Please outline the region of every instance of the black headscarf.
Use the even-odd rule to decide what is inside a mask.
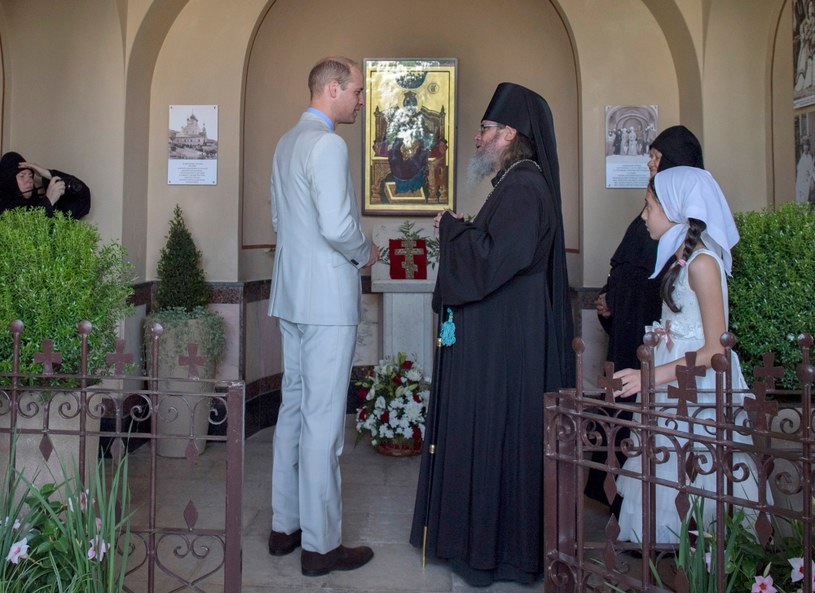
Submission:
[[[6,152],[0,159],[0,197],[4,200],[16,199],[20,196],[20,192],[16,177],[21,170],[19,164],[26,161],[18,152]]]
[[[689,166],[704,169],[701,144],[695,135],[683,125],[677,125],[664,129],[649,146],[657,150],[662,154],[658,168],[658,172],[677,166]]]
[[[691,166],[704,169],[703,163],[702,150],[699,140],[689,129],[682,125],[677,125],[664,129],[649,146],[660,151],[662,155],[658,167],[658,172],[678,166]],[[652,272],[656,259],[656,248],[657,242],[650,238],[644,223],[638,215],[629,227],[623,239],[611,259],[612,266],[624,262],[633,264]]]
[[[561,209],[561,200],[559,176],[559,163],[557,155],[555,134],[552,113],[546,100],[535,92],[515,83],[504,82],[498,85],[482,119],[510,126],[531,140],[535,148],[537,162],[557,201],[558,213]]]

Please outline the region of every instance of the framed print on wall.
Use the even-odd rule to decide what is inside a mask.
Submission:
[[[455,197],[456,58],[438,59],[364,59],[364,73],[367,96],[364,110],[363,167],[363,213],[367,215],[394,215],[433,216],[440,211],[454,209]]]
[[[217,185],[218,144],[218,105],[169,105],[168,158],[168,185]]]
[[[658,105],[606,105],[605,110],[605,146],[606,188],[646,188],[650,177],[648,166],[650,144],[657,137],[658,121]]]

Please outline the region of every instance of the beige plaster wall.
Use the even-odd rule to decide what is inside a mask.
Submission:
[[[770,137],[770,94],[769,79],[772,35],[775,31],[779,2],[763,0],[718,0],[712,3],[704,54],[705,164],[720,184],[733,211],[761,209],[772,203],[772,196],[768,196],[771,146]],[[793,126],[789,116],[781,125]],[[791,29],[791,16],[785,25]],[[791,40],[788,58],[791,64]],[[791,65],[788,84],[791,89]]]
[[[86,220],[96,223],[104,238],[120,238],[122,221],[122,161],[124,101],[123,52],[116,3],[96,0],[77,0],[70,2],[55,2],[47,0],[2,0],[2,39],[5,73],[5,107],[3,127],[3,152],[13,150],[48,168],[55,168],[77,175],[88,184],[92,192],[92,209]]]
[[[784,201],[794,200],[796,175],[795,156],[795,138],[793,116],[811,109],[791,110],[793,100],[792,33],[791,27],[792,17],[791,5],[787,1],[779,8],[775,28],[768,43],[769,62],[770,70],[768,77],[771,90],[767,108],[769,129],[770,171],[767,182],[768,188],[767,194],[773,200],[772,204],[777,205]]]
[[[638,1],[614,2],[614,10],[604,10],[600,19],[595,0],[564,0],[561,4],[574,35],[581,78],[581,127],[580,131],[581,185],[583,200],[582,233],[583,277],[569,277],[573,285],[603,286],[608,271],[610,256],[616,248],[628,225],[642,208],[644,197],[643,189],[606,189],[604,157],[605,109],[607,105],[657,104],[659,129],[679,123],[679,104],[676,73],[669,66],[672,59],[668,45],[653,15],[643,3]],[[623,34],[633,30],[638,31],[637,35]]]
[[[579,142],[577,76],[569,35],[554,5],[547,0],[513,0],[500,3],[483,0],[451,0],[441,3],[431,0],[386,4],[372,0],[350,0],[339,5],[331,0],[278,0],[270,9],[260,27],[253,46],[247,74],[244,149],[243,243],[248,246],[264,246],[273,242],[269,206],[269,179],[274,146],[282,134],[295,123],[308,103],[307,74],[315,62],[325,55],[342,54],[354,59],[392,57],[450,57],[458,59],[457,210],[475,215],[489,190],[487,183],[473,189],[467,186],[464,173],[474,151],[473,136],[496,85],[507,79],[535,89],[548,100],[553,110],[560,155],[561,176],[568,248],[574,251],[569,266],[580,283],[580,197],[578,167]],[[271,258],[263,249],[245,249],[241,256],[241,279],[264,278],[270,276]],[[340,126],[338,131],[349,144],[352,171],[359,195],[362,166],[362,120],[351,126]],[[363,226],[369,232],[378,219],[365,216]]]
[[[173,206],[180,203],[202,251],[210,281],[268,278],[272,258],[262,250],[241,250],[240,196],[260,204],[268,200],[268,172],[274,142],[295,120],[308,99],[304,79],[310,65],[325,53],[342,52],[355,57],[450,56],[459,58],[459,165],[472,155],[471,136],[496,83],[510,78],[539,90],[553,104],[562,159],[564,199],[570,222],[568,242],[573,285],[601,286],[609,256],[642,201],[640,190],[605,190],[602,151],[603,109],[607,104],[652,103],[659,105],[660,127],[686,122],[702,137],[707,162],[737,210],[764,206],[790,197],[794,174],[792,139],[790,17],[788,0],[541,0],[418,2],[410,4],[350,0],[339,7],[327,0],[244,0],[240,2],[169,0],[0,0],[0,37],[3,53],[3,150],[14,149],[43,164],[73,171],[91,184],[95,199],[90,217],[107,237],[122,237],[133,250],[140,276],[151,280]],[[215,188],[166,186],[167,109],[169,104],[219,104],[219,183]],[[341,129],[353,151],[352,171],[359,182],[361,125]],[[459,209],[476,212],[487,190],[467,190],[459,186]],[[395,33],[389,22],[399,22],[403,34]],[[692,88],[695,72],[702,88]],[[267,216],[267,202],[256,210]]]
[[[259,14],[265,5],[265,0],[245,0],[239,3],[206,1],[189,2],[178,15],[169,32],[156,61],[151,93],[147,225],[147,278],[155,278],[155,267],[175,204],[181,205],[185,219],[202,254],[208,281],[235,281],[238,276],[238,247],[239,175],[243,76],[247,45]],[[184,186],[167,184],[167,146],[168,110],[170,104],[187,105],[218,105],[219,118],[218,129],[219,154],[218,163],[218,182],[216,186]]]

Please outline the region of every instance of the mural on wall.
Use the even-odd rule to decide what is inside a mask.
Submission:
[[[656,137],[658,109],[657,105],[610,105],[605,107],[605,140],[606,188],[646,188],[649,178],[649,173],[647,165],[649,157],[648,153],[650,144]]]
[[[815,160],[812,153],[812,144],[815,139],[815,110],[794,116],[794,135],[796,142],[795,150],[796,172],[795,193],[797,202],[815,202]]]
[[[793,102],[794,107],[798,108],[815,103],[815,2],[811,0],[794,0],[792,4],[793,32],[793,67],[794,71],[793,80],[794,87]]]
[[[363,213],[370,215],[433,215],[442,210],[455,208],[455,102],[457,61],[453,59],[367,59],[363,61],[367,99],[364,111],[364,149]]]
[[[168,184],[191,185],[217,185],[217,168],[218,146],[217,136],[218,122],[218,105],[169,105],[168,145]]]

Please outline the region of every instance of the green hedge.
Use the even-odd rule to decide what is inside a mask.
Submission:
[[[96,226],[67,217],[60,213],[48,218],[43,208],[7,210],[0,215],[0,334],[0,371],[10,371],[12,367],[12,336],[8,330],[10,322],[19,319],[24,323],[25,328],[21,336],[20,371],[24,373],[40,373],[43,365],[33,363],[35,353],[40,352],[43,339],[53,339],[53,349],[63,355],[59,373],[71,374],[80,372],[81,341],[76,329],[80,321],[89,320],[94,328],[89,337],[90,354],[88,367],[91,372],[101,372],[107,365],[105,359],[107,353],[115,350],[118,325],[131,311],[126,299],[132,294],[133,273],[123,246],[117,242],[103,243]]]
[[[787,202],[775,210],[737,213],[735,219],[741,238],[733,250],[733,276],[729,283],[730,311],[730,328],[739,340],[736,349],[740,356],[747,381],[752,384],[753,368],[762,364],[762,353],[769,351],[776,353],[776,363],[785,366],[783,387],[796,388],[800,385],[795,375],[795,367],[802,359],[796,342],[798,334],[815,331],[815,212],[811,205]]]

